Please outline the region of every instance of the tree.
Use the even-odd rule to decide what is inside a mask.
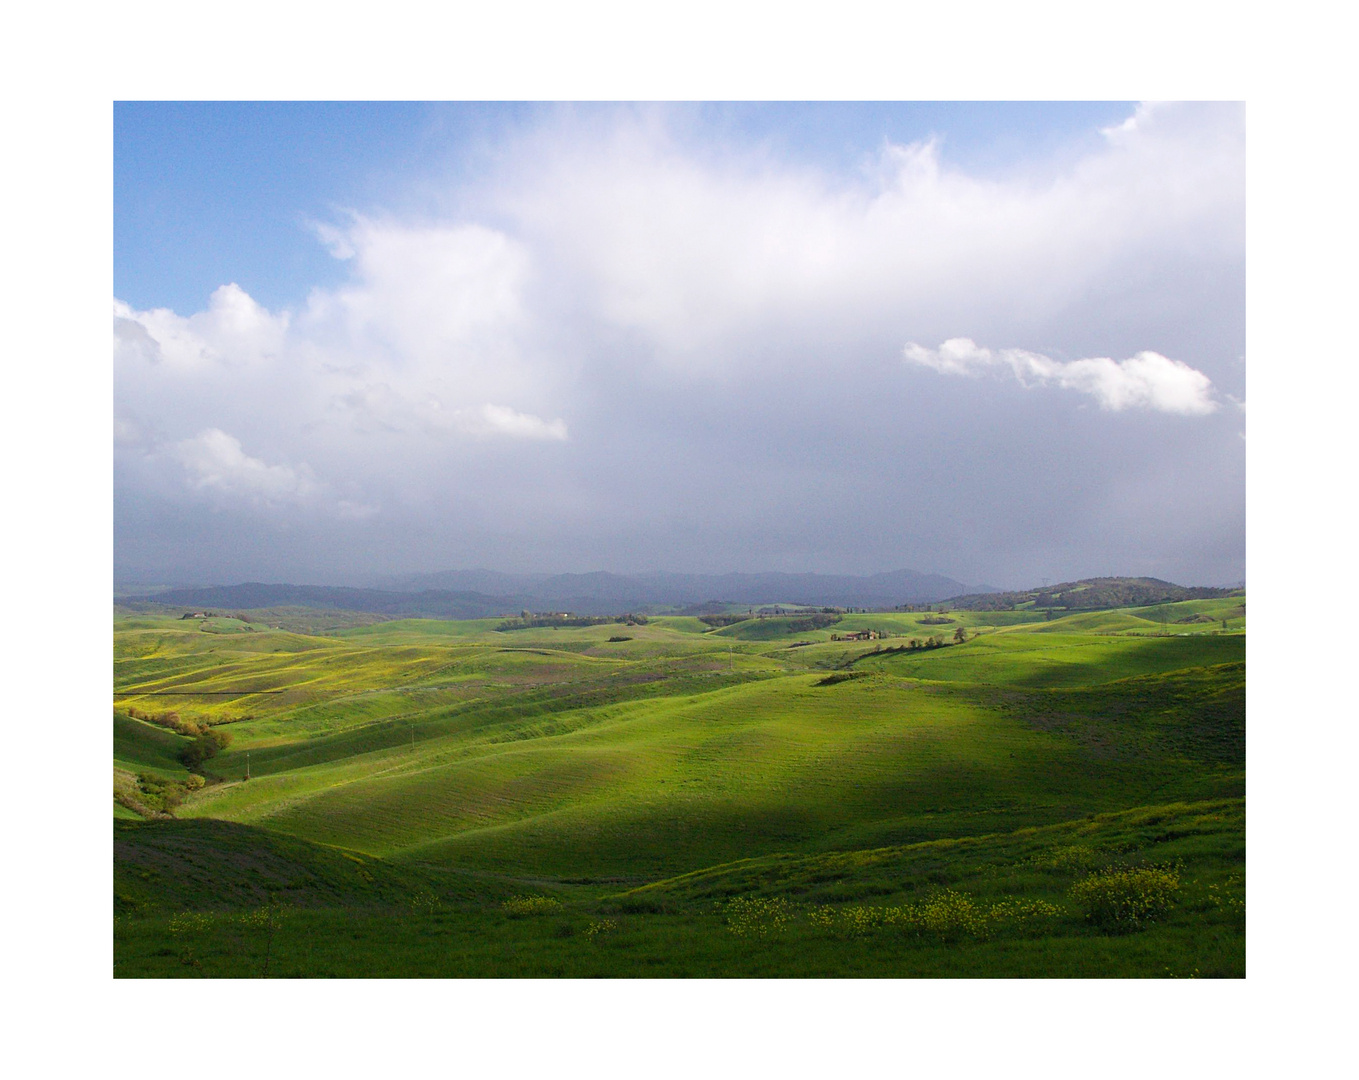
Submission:
[[[956,628],[953,636],[954,642],[960,644],[966,642],[967,638],[966,631],[964,627],[960,625]]]
[[[182,763],[192,771],[198,770],[205,761],[214,757],[231,742],[231,733],[208,729],[201,732],[186,746],[180,752],[179,757]]]

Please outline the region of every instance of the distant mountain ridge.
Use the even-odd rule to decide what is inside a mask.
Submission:
[[[477,569],[405,576],[381,580],[379,587],[396,591],[453,590],[495,595],[518,595],[556,602],[577,601],[607,602],[633,608],[654,605],[686,606],[711,601],[752,604],[785,603],[844,606],[889,606],[937,601],[974,590],[950,577],[906,569],[864,576],[778,573],[730,573],[719,575],[668,573],[624,575],[607,572],[515,575]]]
[[[934,602],[968,591],[965,585],[946,576],[903,570],[860,577],[787,573],[704,575],[662,573],[632,576],[604,572],[551,575],[515,575],[472,569],[384,580],[378,588],[306,586],[252,582],[237,585],[169,589],[137,600],[172,606],[245,610],[289,606],[355,611],[397,617],[486,618],[525,610],[568,611],[584,615],[615,615],[655,607],[680,608],[715,603],[759,605],[776,604],[879,608]]]

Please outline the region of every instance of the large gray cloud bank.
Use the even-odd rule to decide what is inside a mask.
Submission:
[[[315,289],[297,310],[269,310],[228,282],[195,314],[114,304],[116,561],[119,576],[137,580],[357,582],[397,572],[483,565],[506,570],[805,570],[856,573],[906,566],[1005,586],[1096,573],[1149,573],[1195,584],[1244,578],[1244,111],[1235,105],[1145,106],[1083,156],[998,176],[972,176],[949,166],[935,142],[885,147],[850,176],[677,134],[663,112],[557,117],[501,146],[491,173],[450,189],[446,216],[420,218],[369,208],[316,231],[348,273],[342,287]]]

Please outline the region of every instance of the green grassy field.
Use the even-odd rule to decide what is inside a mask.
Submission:
[[[300,633],[263,613],[204,621],[115,614],[115,957],[118,976],[391,975],[1244,976],[1244,597],[1048,618],[1043,611],[854,614],[816,630],[794,618],[751,619],[715,631],[693,617],[655,617],[643,625],[497,630],[501,620],[372,622],[326,616],[325,633]],[[191,774],[180,758],[195,737],[186,725],[231,739]],[[872,641],[832,640],[863,629],[884,635]],[[947,645],[912,648],[933,635]]]

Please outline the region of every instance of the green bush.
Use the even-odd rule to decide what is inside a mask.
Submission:
[[[607,918],[603,918],[598,920],[592,920],[587,927],[584,934],[587,939],[592,941],[600,935],[610,933],[617,929],[617,923],[613,920]]]
[[[115,798],[136,812],[144,816],[155,817],[169,815],[184,802],[189,787],[187,783],[169,780],[147,773],[138,774],[135,788],[129,789],[115,787]]]
[[[1022,933],[1041,932],[1062,914],[1061,909],[1043,900],[1007,899],[988,906],[954,889],[945,889],[918,903],[887,907],[854,905],[837,909],[827,905],[809,908],[806,919],[812,926],[836,936],[858,937],[892,929],[917,937],[944,943],[952,943],[965,939],[985,939],[1006,928]]]
[[[189,737],[197,737],[203,730],[203,725],[192,719],[183,718],[177,711],[171,711],[159,714],[146,712],[135,707],[128,707],[125,711],[128,716],[134,719],[168,728],[181,735]]]
[[[815,686],[828,686],[851,680],[868,677],[871,673],[870,672],[848,671],[843,671],[830,674],[814,683]]]
[[[543,896],[520,896],[505,900],[502,905],[504,911],[512,917],[520,917],[532,915],[550,914],[560,911],[561,907],[560,902],[555,898]]]
[[[916,917],[920,933],[947,942],[953,942],[965,937],[986,937],[988,930],[987,913],[965,895],[950,889],[942,891],[916,907]]]
[[[229,745],[232,740],[231,734],[213,729],[207,729],[200,732],[190,744],[181,750],[179,756],[184,765],[191,770],[198,770],[203,762],[216,756],[219,751]]]
[[[794,913],[790,905],[781,898],[737,897],[729,900],[720,906],[725,916],[728,929],[737,936],[762,938],[785,929],[792,920]]]
[[[1137,930],[1168,911],[1180,886],[1179,874],[1175,869],[1166,867],[1146,867],[1130,869],[1113,869],[1090,875],[1074,883],[1069,893],[1088,921],[1109,932],[1129,932]]]

